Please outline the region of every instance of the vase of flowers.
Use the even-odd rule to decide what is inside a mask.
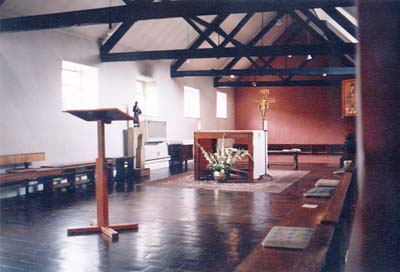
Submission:
[[[226,180],[227,179],[227,175],[226,175],[224,170],[219,171],[215,170],[217,171],[213,171],[213,179],[216,181],[221,182]]]
[[[217,148],[216,152],[212,152],[205,150],[199,143],[198,145],[201,151],[205,158],[208,162],[208,168],[212,171],[214,179],[218,181],[222,181],[226,180],[229,176],[231,172],[232,168],[237,161],[242,159],[247,156],[252,160],[251,154],[246,150],[230,147],[224,147],[224,140],[225,134],[222,139],[222,140],[221,148]]]

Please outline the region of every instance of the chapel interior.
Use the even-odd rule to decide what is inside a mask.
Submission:
[[[398,271],[400,264],[400,179],[400,65],[399,48],[400,28],[400,1],[310,0],[58,0],[0,0],[0,271],[219,271]]]

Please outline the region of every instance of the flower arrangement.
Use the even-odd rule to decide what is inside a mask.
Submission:
[[[238,160],[242,159],[247,156],[252,160],[251,154],[246,150],[235,148],[230,148],[232,147],[226,148],[224,145],[224,140],[225,134],[222,139],[222,143],[221,148],[214,153],[210,152],[206,150],[199,144],[197,144],[201,150],[202,153],[209,164],[208,166],[210,170],[214,173],[215,172],[219,172],[229,177],[229,175],[233,166]]]

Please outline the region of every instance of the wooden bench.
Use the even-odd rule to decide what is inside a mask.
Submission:
[[[45,153],[43,152],[37,152],[35,153],[14,154],[4,155],[0,155],[0,166],[15,166],[17,165],[24,164],[25,169],[26,167],[27,169],[32,162],[40,161],[44,161],[45,159]]]
[[[284,149],[289,149],[296,148],[301,149],[301,150],[300,154],[305,155],[303,154],[318,155],[343,155],[344,151],[344,145],[342,144],[268,144],[268,150],[275,151],[280,151]]]
[[[296,151],[287,150],[289,151],[284,150],[278,151],[280,150],[268,150],[268,155],[291,155],[293,156],[293,160],[294,170],[298,170],[298,156],[300,152],[295,150]]]
[[[91,183],[95,183],[95,172],[96,164],[93,162],[87,162],[83,163],[67,164],[62,164],[47,166],[42,166],[49,169],[53,168],[61,170],[60,174],[51,177],[52,181],[50,185],[49,183],[47,189],[53,191],[57,189],[66,188],[74,188],[79,185]],[[112,181],[113,173],[114,159],[107,159],[107,172],[109,179],[107,180]]]
[[[337,265],[338,261],[327,260],[328,256],[332,255],[332,247],[335,247],[333,240],[337,230],[341,231],[340,219],[345,201],[352,178],[351,168],[349,172],[345,173],[342,179],[331,198],[327,199],[309,198],[303,198],[301,204],[317,204],[318,208],[310,209],[300,207],[291,212],[286,218],[277,224],[279,226],[302,227],[313,227],[314,231],[306,249],[302,250],[295,250],[279,248],[273,248],[263,247],[260,243],[244,261],[234,270],[238,272],[251,271],[322,271],[327,265]]]
[[[91,163],[65,164],[47,166],[43,166],[39,168],[28,168],[10,169],[8,173],[0,174],[0,186],[20,185],[24,187],[27,194],[30,186],[36,186],[42,183],[44,191],[49,192],[64,188],[74,188],[80,185],[90,183],[94,183],[95,179],[95,162]],[[108,160],[107,162],[108,176],[110,177],[109,181],[112,181],[114,160]]]

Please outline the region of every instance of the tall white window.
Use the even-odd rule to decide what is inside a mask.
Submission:
[[[88,66],[67,61],[62,61],[62,106],[63,110],[74,109],[91,109],[98,108],[98,69],[94,67]]]
[[[200,91],[197,89],[185,86],[184,87],[184,117],[196,118],[200,118]]]
[[[222,92],[217,91],[216,108],[216,117],[219,118],[227,118],[227,94]]]
[[[157,86],[156,81],[152,80],[144,79],[136,79],[136,86],[135,99],[138,103],[139,108],[142,110],[142,114],[148,116],[158,116],[159,112]]]

